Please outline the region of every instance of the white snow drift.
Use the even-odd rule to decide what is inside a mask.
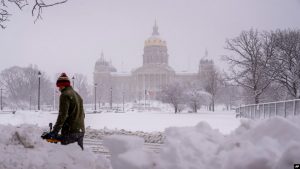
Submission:
[[[92,151],[86,150],[82,151],[77,144],[71,144],[67,146],[63,146],[59,144],[54,144],[48,143],[40,138],[40,136],[43,130],[35,125],[29,125],[25,124],[18,127],[9,125],[7,126],[0,125],[0,131],[1,135],[0,140],[0,168],[3,169],[110,169],[110,165],[108,161],[103,156],[99,155],[96,156]]]
[[[212,129],[207,123],[203,122],[194,127],[168,128],[165,132],[166,140],[159,154],[155,154],[143,151],[142,146],[143,142],[139,139],[134,139],[121,136],[111,136],[105,139],[104,144],[111,150],[112,156],[111,162],[114,169],[206,169],[213,169],[217,168],[224,169],[290,169],[294,168],[294,164],[300,164],[300,130],[299,117],[292,119],[286,119],[278,117],[258,122],[246,120],[243,120],[241,126],[230,135],[223,135],[217,130]]]
[[[219,130],[213,129],[205,122],[201,122],[193,127],[172,127],[165,130],[164,134],[166,138],[159,153],[147,151],[143,148],[144,141],[141,137],[115,135],[104,137],[104,145],[110,150],[111,156],[109,160],[104,157],[93,153],[88,148],[83,151],[75,144],[64,146],[57,144],[49,144],[39,138],[43,130],[36,125],[25,124],[20,126],[0,125],[0,169],[51,169],[55,168],[86,169],[186,169],[213,169],[217,168],[224,169],[292,169],[294,164],[300,163],[300,117],[294,117],[294,119],[286,119],[277,117],[260,121],[242,120],[241,124],[235,131],[228,135],[221,134]]]

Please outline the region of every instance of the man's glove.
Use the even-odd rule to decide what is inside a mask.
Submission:
[[[52,132],[49,133],[49,137],[52,138],[57,138],[58,133],[57,135],[57,133],[52,131]]]
[[[44,133],[41,137],[44,139],[56,139],[58,135],[56,132],[50,132],[48,133]]]

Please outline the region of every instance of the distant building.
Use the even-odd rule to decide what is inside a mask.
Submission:
[[[185,82],[196,81],[199,77],[198,72],[192,73],[175,72],[173,68],[169,66],[169,56],[166,41],[161,38],[158,31],[158,27],[156,23],[154,24],[152,35],[144,42],[143,65],[131,71],[131,73],[123,73],[117,72],[116,68],[112,66],[112,64],[104,59],[103,53],[101,54],[101,58],[96,62],[95,66],[94,77],[94,81],[97,85],[97,93],[99,102],[119,102],[123,100],[129,101],[136,100],[151,99],[156,99],[158,95],[162,88],[173,81]],[[201,61],[199,67],[206,63],[210,64],[211,62],[209,60]]]
[[[202,57],[199,63],[199,67],[198,72],[200,75],[202,72],[206,72],[204,73],[212,71],[213,67],[214,67],[214,63],[213,60],[212,60],[208,58],[208,53],[206,49],[205,54],[203,58]]]

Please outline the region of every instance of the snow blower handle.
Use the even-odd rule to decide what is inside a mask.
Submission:
[[[49,123],[50,132],[44,132],[41,136],[42,139],[46,139],[46,141],[52,143],[56,143],[61,142],[61,136],[59,135],[55,135],[51,134],[53,127],[52,123]]]

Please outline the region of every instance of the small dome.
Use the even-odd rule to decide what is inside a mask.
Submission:
[[[96,64],[95,65],[95,72],[115,72],[117,71],[115,67],[113,66],[112,65],[112,64],[105,60],[104,57],[103,52],[101,55],[101,58],[97,60]]]

